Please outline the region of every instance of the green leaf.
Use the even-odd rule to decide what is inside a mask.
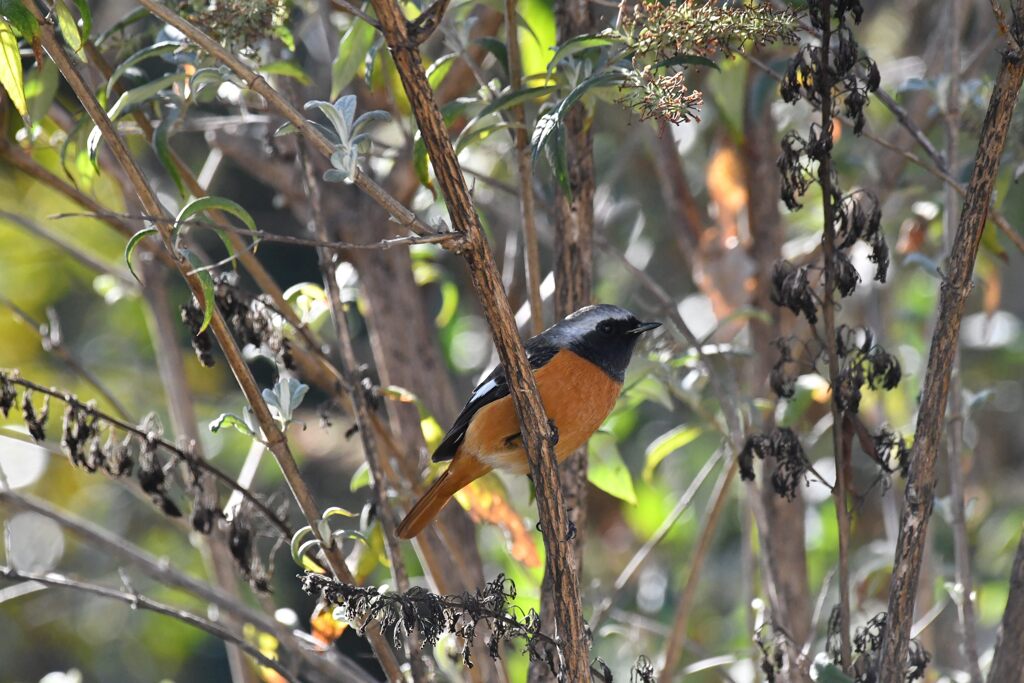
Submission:
[[[417,177],[422,185],[432,191],[436,197],[436,192],[430,177],[430,162],[425,143],[422,138],[420,131],[417,129],[414,136],[413,157],[414,167]]]
[[[456,141],[455,145],[457,149],[462,149],[468,144],[467,140],[478,132],[476,128],[480,121],[495,113],[544,96],[556,90],[556,86],[540,86],[504,92],[489,103],[475,116],[465,126]]]
[[[265,65],[261,67],[260,71],[267,74],[273,74],[292,78],[304,85],[312,83],[309,77],[296,62],[289,60],[280,60]]]
[[[326,520],[334,516],[340,516],[352,518],[353,517],[358,517],[358,514],[337,506],[332,506],[327,508],[322,515],[322,519]]]
[[[432,89],[438,87],[450,70],[455,60],[458,56],[458,53],[448,53],[436,59],[426,70],[426,76]]]
[[[501,66],[505,74],[509,74],[509,66],[507,46],[499,39],[489,36],[483,36],[472,41],[481,45],[485,49],[493,55]]]
[[[27,117],[28,111],[27,104],[24,92],[23,73],[17,38],[14,34],[11,24],[6,21],[0,21],[0,83],[23,118]]]
[[[312,528],[308,525],[299,529],[294,533],[290,543],[290,548],[293,561],[298,565],[302,566],[302,554],[300,551],[304,539],[313,533]]]
[[[184,80],[186,74],[180,73],[174,73],[137,87],[122,94],[107,113],[108,117],[114,122],[129,107],[144,102],[175,83]],[[87,149],[91,160],[95,163],[97,150],[102,139],[102,133],[98,126],[93,126],[87,141]]]
[[[337,56],[332,64],[331,71],[331,91],[330,99],[335,100],[338,96],[349,84],[355,76],[359,67],[364,61],[366,55],[374,39],[375,32],[372,26],[362,20],[354,20],[339,42]]]
[[[194,274],[199,278],[204,301],[201,303],[203,307],[204,313],[203,322],[197,334],[201,334],[205,331],[212,319],[215,307],[215,287],[211,273],[207,270],[201,270],[204,266],[197,256],[191,252],[183,249],[182,252],[185,254],[196,273]]]
[[[30,70],[25,80],[24,91],[27,100],[29,120],[35,122],[41,121],[48,113],[55,97],[59,84],[59,71],[54,63],[48,59]]]
[[[643,481],[650,483],[653,479],[654,470],[667,456],[688,445],[698,438],[702,431],[701,427],[681,425],[661,435],[650,444],[645,453],[645,464],[642,474]]]
[[[192,200],[183,207],[176,218],[173,230],[176,235],[185,222],[195,215],[206,211],[217,210],[232,214],[241,220],[251,232],[256,232],[256,223],[247,210],[236,202],[227,198],[214,196],[206,196]],[[220,238],[230,257],[236,256],[234,246],[223,230],[215,229],[215,231]]]
[[[69,47],[77,54],[81,52],[83,45],[82,36],[77,25],[77,22],[70,10],[63,0],[57,0],[54,4],[54,8],[56,12],[60,31]]]
[[[350,482],[350,491],[354,492],[370,484],[370,472],[368,463],[362,462],[352,475]]]
[[[160,123],[153,135],[153,145],[159,159],[176,185],[180,197],[187,198],[189,194],[177,166],[174,161],[169,144],[169,132],[180,115],[180,108],[169,104],[165,104]]]
[[[111,36],[122,31],[128,26],[150,16],[149,11],[144,7],[137,7],[126,14],[109,28],[99,35],[94,42],[98,48]]]
[[[671,411],[674,408],[671,395],[663,382],[652,376],[647,376],[633,384],[627,391],[627,397],[633,406],[645,401],[656,403]]]
[[[111,98],[116,84],[123,75],[133,66],[147,59],[171,53],[181,48],[183,43],[175,41],[162,41],[146,47],[132,54],[119,64],[112,73],[107,82],[106,90],[107,98]]]
[[[608,86],[617,83],[621,83],[624,79],[624,74],[620,71],[609,71],[595,74],[584,80],[575,87],[558,106],[557,111],[560,119],[564,119],[564,117],[576,102],[580,99],[592,88]]]
[[[209,432],[216,433],[224,428],[232,428],[248,436],[253,436],[253,432],[241,417],[233,414],[223,413],[209,423]]]
[[[555,67],[563,60],[582,51],[622,43],[624,39],[609,31],[601,34],[591,34],[575,36],[558,47],[547,68],[549,74],[554,71]]]
[[[135,249],[144,237],[158,233],[158,230],[154,227],[148,227],[140,230],[131,236],[126,245],[124,257],[130,272],[137,281],[140,281],[132,266],[131,257]]]
[[[79,11],[79,13],[82,18],[82,23],[81,34],[84,40],[88,40],[91,32],[92,22],[92,17],[91,12],[86,0],[75,0],[75,4]]]
[[[854,683],[853,679],[848,676],[839,668],[832,664],[821,664],[816,662],[814,665],[816,672],[816,680],[820,683]]]
[[[589,458],[588,475],[589,481],[600,489],[613,496],[634,505],[638,502],[631,474],[622,459],[614,436],[605,432],[598,432],[590,440],[588,447]]]
[[[24,5],[22,0],[0,0],[0,16],[4,17],[18,34],[27,41],[32,43],[38,38],[40,33],[38,21]]]

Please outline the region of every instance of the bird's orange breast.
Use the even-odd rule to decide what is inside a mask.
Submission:
[[[622,385],[595,365],[571,351],[562,349],[534,374],[541,399],[548,417],[553,420],[558,431],[558,440],[555,449],[559,463],[586,442],[602,423],[614,407]],[[463,442],[458,451],[461,456],[473,456],[487,466],[521,474],[530,471],[519,433],[519,424],[510,395],[481,408],[470,422]]]

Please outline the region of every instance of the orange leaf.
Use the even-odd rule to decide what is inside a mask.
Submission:
[[[736,237],[738,232],[738,217],[747,206],[748,196],[743,163],[735,149],[731,147],[722,146],[716,151],[707,168],[706,183],[709,196],[717,208],[718,221],[722,229],[722,238]]]
[[[919,215],[914,215],[904,220],[901,226],[898,240],[895,249],[898,254],[904,255],[920,251],[925,241],[927,230],[927,221]]]
[[[496,525],[504,531],[510,544],[510,552],[513,558],[531,568],[540,567],[540,558],[537,547],[522,518],[508,502],[506,492],[497,476],[491,475],[474,481],[456,494],[456,498],[476,523],[486,522]]]
[[[311,633],[314,639],[326,647],[330,645],[340,638],[348,627],[348,623],[336,620],[333,615],[334,608],[321,601],[317,605],[310,618]]]

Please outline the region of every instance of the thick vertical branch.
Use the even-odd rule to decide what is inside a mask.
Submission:
[[[950,387],[951,372],[958,345],[960,326],[967,299],[972,289],[971,278],[1008,129],[1024,76],[1024,65],[1019,45],[1014,44],[1004,53],[979,137],[980,141],[945,278],[941,284],[938,319],[933,335],[921,398],[889,595],[887,627],[880,656],[880,680],[885,683],[902,681],[927,530],[935,498],[935,464],[943,433],[943,425]],[[1017,20],[1012,32],[1019,36],[1024,28]],[[1022,3],[1016,2],[1018,18]]]
[[[503,366],[510,383],[511,395],[521,425],[524,442],[536,488],[539,514],[547,552],[547,566],[556,587],[556,622],[563,645],[564,673],[569,680],[584,681],[589,674],[588,652],[574,554],[566,538],[569,525],[564,507],[551,430],[537,391],[497,269],[481,228],[477,214],[439,109],[426,77],[419,51],[408,35],[408,24],[394,0],[373,0],[373,6],[418,124],[454,228],[465,236],[466,242],[463,252],[470,270],[472,282],[483,307]]]
[[[1000,626],[988,679],[988,683],[1021,683],[1024,679],[1024,535],[1021,536],[1009,578],[1009,590],[1007,603]]]
[[[555,318],[559,319],[592,302],[593,270],[593,199],[595,186],[592,138],[588,113],[584,106],[576,105],[565,117],[570,197],[559,188],[556,206],[555,255],[554,271],[555,285]],[[573,540],[578,571],[582,570],[582,549],[586,528],[587,451],[585,444],[565,460],[562,466],[562,485],[570,521],[576,531]],[[591,30],[593,23],[588,0],[559,0],[555,5],[559,43]],[[542,585],[541,610],[542,624],[551,624],[556,587],[550,576],[545,575]],[[529,680],[536,681],[547,678],[548,673],[542,661],[531,663]]]
[[[964,422],[959,347],[957,347],[953,360],[948,408],[950,419],[947,429],[946,448],[950,486],[951,511],[954,548],[955,584],[960,597],[956,600],[963,653],[972,683],[982,683],[979,661],[969,542],[965,519],[965,505],[963,459],[963,426]],[[946,106],[946,168],[956,169],[959,164],[958,157],[960,114],[961,37],[963,8],[962,3],[953,0],[949,4],[949,81]],[[944,196],[943,229],[947,263],[954,247],[954,236],[959,217],[959,198],[954,188],[946,183]]]

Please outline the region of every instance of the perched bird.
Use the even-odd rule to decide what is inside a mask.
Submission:
[[[582,308],[526,342],[525,348],[546,413],[557,431],[556,456],[560,463],[587,441],[610,413],[621,390],[626,368],[641,334],[661,325],[657,322],[641,322],[629,311],[613,305],[600,304]],[[432,456],[434,462],[452,461],[448,468],[410,510],[397,529],[399,538],[414,538],[438,514],[455,493],[473,481],[496,468],[522,475],[530,471],[504,369],[499,365],[478,386]]]

